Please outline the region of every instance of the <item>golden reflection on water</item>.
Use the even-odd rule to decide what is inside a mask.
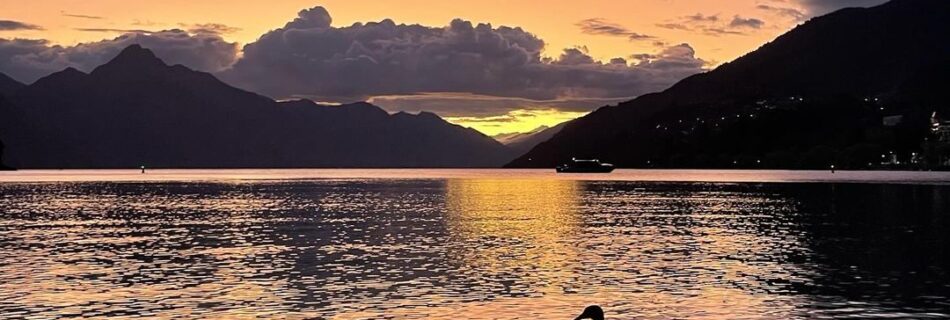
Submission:
[[[566,240],[577,232],[580,221],[576,209],[579,203],[580,183],[576,181],[534,180],[480,180],[461,179],[448,181],[446,187],[446,220],[450,231],[457,241],[468,243],[496,243],[496,246],[483,246],[476,250],[460,252],[460,260],[476,268],[488,266],[490,270],[501,270],[513,268],[528,268],[557,269],[565,267],[565,257],[576,255],[571,246]],[[513,252],[511,246],[506,246],[505,242],[518,242],[518,247],[526,250]]]
[[[389,315],[399,318],[422,314],[435,319],[495,319],[551,316],[551,310],[580,310],[587,304],[600,304],[632,314],[634,308],[641,317],[664,319],[682,317],[717,319],[790,317],[802,302],[766,295],[769,285],[755,277],[787,273],[784,266],[771,262],[749,263],[760,253],[777,254],[775,244],[797,247],[786,239],[768,239],[787,235],[768,235],[747,227],[737,231],[733,222],[756,216],[740,210],[766,204],[762,198],[735,199],[723,194],[694,193],[681,195],[649,193],[610,194],[610,201],[624,203],[624,209],[662,205],[643,219],[670,217],[688,220],[666,225],[611,224],[591,231],[583,216],[598,218],[605,207],[584,205],[581,198],[585,196],[583,182],[563,180],[457,179],[446,183],[446,220],[454,242],[465,243],[450,254],[463,265],[460,270],[477,270],[471,275],[502,282],[515,273],[532,284],[531,288],[506,288],[511,296],[466,303],[436,303],[422,310],[415,308],[390,310]],[[341,319],[372,318],[380,313],[365,312],[345,315]],[[451,297],[428,297],[434,301],[452,301]],[[663,213],[671,207],[686,211]],[[562,316],[569,317],[571,311],[562,311]]]

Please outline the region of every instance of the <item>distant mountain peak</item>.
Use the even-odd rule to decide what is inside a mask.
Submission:
[[[520,139],[529,136],[542,132],[551,128],[551,127],[544,125],[540,126],[527,132],[509,132],[497,134],[492,137],[502,143],[506,144],[514,140]]]
[[[74,83],[81,80],[87,76],[87,74],[79,70],[72,67],[69,67],[61,71],[53,73],[45,77],[41,78],[32,84],[31,87],[41,87],[51,85],[59,85],[65,83]]]
[[[164,65],[164,62],[155,55],[151,50],[144,48],[138,44],[134,44],[127,47],[120,52],[111,62],[124,61],[147,62],[152,63],[160,63]]]
[[[92,73],[100,73],[106,71],[132,71],[148,69],[165,68],[169,66],[166,63],[155,55],[152,51],[137,44],[133,44],[124,49],[114,58],[105,64],[95,69]]]
[[[52,75],[58,74],[65,75],[85,75],[87,74],[73,67],[68,67],[58,72],[51,74]]]
[[[548,129],[551,127],[544,125],[542,125],[530,131],[529,133],[537,133]]]
[[[422,118],[425,118],[442,120],[443,119],[436,114],[431,112],[425,111],[421,111],[423,112],[418,113],[417,117],[418,116]]]

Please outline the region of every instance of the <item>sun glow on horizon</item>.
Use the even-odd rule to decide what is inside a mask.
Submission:
[[[471,128],[490,136],[495,136],[500,134],[515,133],[524,133],[529,132],[543,126],[550,127],[587,115],[590,112],[577,112],[561,111],[554,109],[548,109],[546,110],[515,110],[501,116],[477,117],[445,117],[445,120],[451,123]]]

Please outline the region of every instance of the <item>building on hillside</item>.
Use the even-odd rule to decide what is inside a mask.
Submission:
[[[881,165],[886,167],[891,166],[897,166],[901,164],[899,160],[898,156],[895,152],[891,151],[886,154],[882,154],[881,159],[882,157]]]
[[[950,121],[946,120],[940,118],[937,112],[933,112],[931,119],[931,129],[933,134],[937,137],[939,141],[944,142],[950,142]]]
[[[937,152],[939,165],[946,167],[950,167],[950,155],[947,151],[950,147],[950,121],[946,120],[940,118],[936,111],[931,116],[931,128],[934,138],[937,142]]]

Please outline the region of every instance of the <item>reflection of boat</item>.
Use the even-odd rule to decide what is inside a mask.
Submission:
[[[560,165],[556,167],[556,171],[560,173],[611,173],[614,169],[614,165],[607,163],[601,163],[598,159],[585,160],[573,158],[570,163]]]

